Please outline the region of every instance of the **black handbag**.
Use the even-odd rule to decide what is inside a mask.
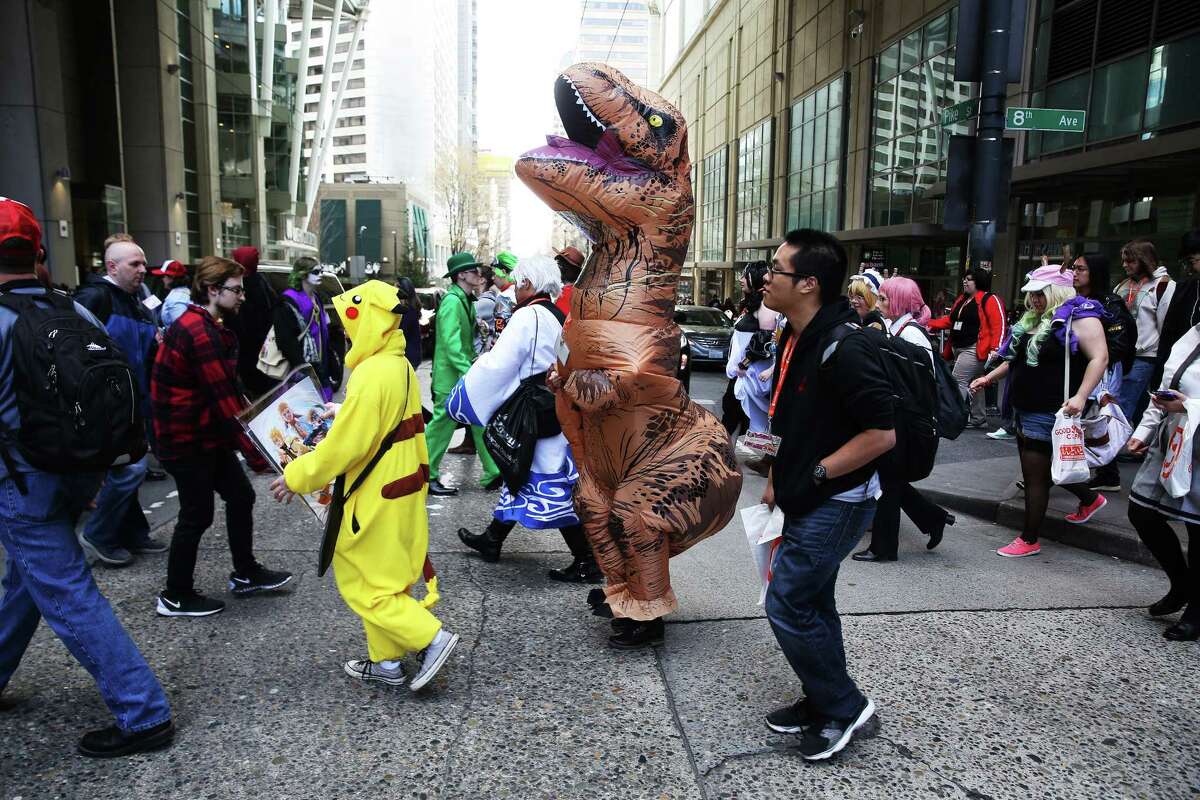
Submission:
[[[345,487],[345,474],[337,476],[334,482],[333,496],[329,506],[322,540],[318,556],[318,577],[324,576],[331,564],[340,528],[344,518],[345,502],[362,484],[390,449],[399,431],[399,427],[390,432],[385,438],[380,448],[359,474],[347,491]],[[411,372],[408,387],[412,390]]]
[[[562,431],[555,409],[555,396],[546,385],[546,372],[541,372],[523,379],[513,393],[495,412],[484,428],[483,441],[510,492],[515,496],[528,480],[538,439],[556,436]],[[530,360],[532,366],[538,336],[535,317],[535,338]]]

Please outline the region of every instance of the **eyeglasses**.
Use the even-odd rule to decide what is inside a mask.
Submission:
[[[219,291],[228,291],[238,296],[244,296],[246,290],[241,286],[225,286],[223,285],[219,287]]]
[[[815,277],[811,274],[792,272],[781,270],[771,266],[768,270],[769,274],[776,275],[788,276],[796,278],[802,278]]]

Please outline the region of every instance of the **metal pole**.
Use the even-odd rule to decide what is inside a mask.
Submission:
[[[994,259],[996,225],[998,216],[1007,214],[1006,204],[1000,201],[1009,194],[1001,184],[1004,179],[1004,154],[1005,101],[1007,90],[1007,70],[1012,0],[988,0],[985,4],[980,98],[976,148],[975,196],[976,216],[972,231],[972,249],[978,260],[974,263],[979,266],[990,266]]]
[[[302,15],[302,32],[300,44],[299,73],[292,126],[292,147],[290,155],[289,181],[288,185],[291,204],[291,216],[294,223],[298,209],[299,173],[301,156],[305,137],[303,122],[304,99],[306,95],[305,79],[307,75],[312,22],[313,0],[303,0]]]
[[[322,134],[327,116],[327,104],[332,75],[332,65],[336,47],[337,35],[343,10],[344,0],[337,0],[326,38],[326,49],[324,57],[321,88],[318,104],[318,115],[309,157],[308,187],[320,182],[319,165],[317,170],[313,170],[313,158],[320,151]],[[306,208],[305,225],[302,227],[307,228],[308,219],[311,215],[311,210]]]
[[[255,109],[255,114],[265,118],[261,126],[260,135],[266,136],[270,134],[273,99],[274,69],[275,52],[277,0],[264,0],[264,27],[262,59],[260,74],[262,78],[262,90],[260,98],[260,107]]]
[[[251,110],[252,118],[257,112],[258,100],[259,96],[258,89],[257,58],[256,26],[257,0],[248,0],[245,6],[247,10],[247,54],[250,90]]]
[[[326,128],[321,136],[321,147],[315,163],[310,160],[310,178],[306,193],[306,213],[303,228],[307,228],[320,183],[320,176],[333,138],[332,133],[337,121],[352,65],[354,56],[367,18],[367,3],[363,2],[356,22],[350,47],[340,77],[338,91],[326,123]],[[312,179],[315,172],[317,180]]]

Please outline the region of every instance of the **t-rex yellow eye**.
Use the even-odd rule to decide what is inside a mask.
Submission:
[[[657,114],[653,114],[648,117],[648,122],[651,127],[657,128],[663,126],[663,120],[661,116]]]

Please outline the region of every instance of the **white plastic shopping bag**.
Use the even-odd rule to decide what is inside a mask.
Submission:
[[[771,568],[776,550],[781,541],[784,519],[783,512],[778,506],[773,510],[763,503],[741,510],[741,516],[747,539],[762,585],[758,605],[764,605],[767,590],[771,577]]]
[[[1082,420],[1084,435],[1085,456],[1089,467],[1098,468],[1112,462],[1115,457],[1132,435],[1132,428],[1113,396],[1104,392],[1100,398],[1098,412]]]
[[[1086,483],[1090,477],[1084,445],[1084,433],[1080,417],[1068,417],[1061,408],[1056,414],[1052,431],[1052,460],[1051,471],[1054,484],[1059,485],[1078,483]]]
[[[1200,421],[1200,400],[1187,400],[1185,404],[1185,414],[1174,414],[1167,418],[1166,425],[1168,435],[1164,457],[1159,477],[1160,481],[1171,497],[1177,498],[1185,496],[1190,492],[1192,484],[1193,448],[1194,433]]]

